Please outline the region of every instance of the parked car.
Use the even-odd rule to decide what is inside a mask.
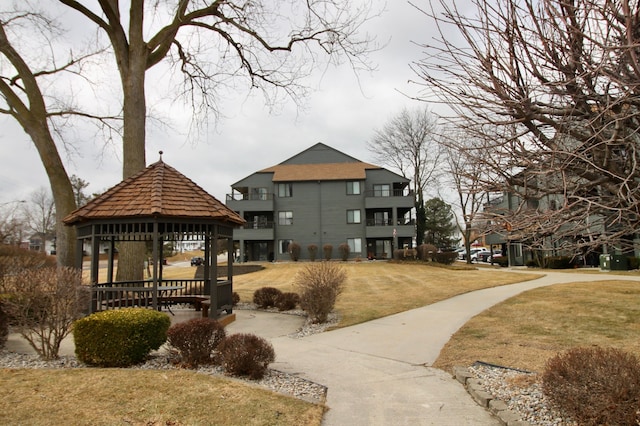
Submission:
[[[488,249],[484,247],[472,247],[470,250],[470,254],[469,254],[472,261],[477,260],[477,258],[476,254],[479,252],[484,251],[488,251]],[[467,254],[464,250],[459,256],[460,259],[464,260],[467,258]]]
[[[204,259],[201,257],[193,257],[191,260],[191,266],[198,266],[203,264],[204,263]]]
[[[482,258],[479,256],[488,256],[492,253],[491,252],[485,248],[482,248],[478,249],[472,249],[471,251],[470,258],[472,262],[480,260]]]
[[[478,252],[477,257],[478,261],[489,262],[491,261],[492,256],[497,257],[501,256],[502,252],[501,250],[494,250],[493,253],[492,253],[488,251]]]

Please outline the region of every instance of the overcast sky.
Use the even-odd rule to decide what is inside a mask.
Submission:
[[[409,63],[422,59],[421,49],[412,42],[429,42],[432,36],[433,23],[404,0],[389,0],[384,14],[372,23],[370,30],[385,47],[370,58],[377,64],[377,72],[359,74],[359,83],[348,65],[317,75],[307,83],[313,90],[305,101],[306,108],[299,111],[291,101],[275,113],[270,113],[259,93],[246,99],[246,93],[239,92],[237,100],[227,99],[221,105],[225,115],[216,126],[196,139],[187,137],[186,130],[181,129],[180,118],[189,112],[178,106],[160,113],[175,118],[174,129],[162,129],[149,125],[147,135],[147,163],[151,164],[159,159],[158,151],[163,150],[163,161],[178,170],[215,197],[224,202],[232,184],[258,170],[277,164],[317,143],[321,142],[366,162],[375,162],[367,146],[374,133],[403,108],[419,108],[422,104],[401,94],[416,94],[418,87],[407,82],[416,77],[409,68]],[[48,187],[48,182],[41,162],[31,141],[11,119],[0,115],[0,205],[27,198],[40,187]],[[113,149],[102,149],[101,141],[88,141],[70,156],[63,155],[69,176],[74,174],[90,183],[87,193],[102,192],[120,182],[122,173],[121,154]],[[154,82],[148,80],[147,91],[153,90]]]

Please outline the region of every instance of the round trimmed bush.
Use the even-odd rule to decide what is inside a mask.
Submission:
[[[219,345],[218,349],[222,366],[227,373],[234,376],[247,376],[252,379],[261,379],[265,375],[269,364],[275,360],[275,352],[272,345],[265,339],[252,334],[238,333],[226,337]]]
[[[169,345],[174,348],[180,353],[182,364],[187,367],[196,367],[202,364],[206,365],[215,363],[215,349],[226,336],[226,332],[223,326],[217,320],[206,318],[197,318],[185,322],[176,324],[170,327],[167,334]]]
[[[272,287],[263,287],[255,291],[253,297],[253,301],[257,306],[259,308],[264,308],[275,307],[277,298],[282,294],[282,291],[276,288]]]
[[[291,292],[283,292],[276,300],[275,307],[280,311],[285,311],[295,309],[300,302],[300,297],[297,293]]]
[[[125,367],[141,363],[152,350],[157,350],[166,340],[171,321],[167,314],[150,309],[138,308],[127,308],[115,310],[98,312],[76,321],[73,326],[73,333],[76,357],[82,362],[88,365],[103,367]]]

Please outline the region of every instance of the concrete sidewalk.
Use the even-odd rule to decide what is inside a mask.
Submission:
[[[275,347],[276,359],[271,368],[293,374],[328,387],[327,402],[328,409],[323,422],[324,426],[362,425],[501,425],[500,421],[476,403],[461,384],[452,378],[451,374],[430,367],[450,337],[471,318],[494,305],[527,290],[548,285],[582,281],[596,281],[612,279],[626,279],[640,281],[640,278],[597,274],[582,274],[546,272],[544,276],[535,280],[468,293],[424,307],[345,328],[301,338],[290,337],[305,321],[300,317],[268,312],[236,310],[236,321],[227,327],[229,333],[248,332],[267,338]],[[18,352],[32,352],[26,343],[12,334],[6,348]],[[60,355],[73,355],[72,339],[66,339]]]

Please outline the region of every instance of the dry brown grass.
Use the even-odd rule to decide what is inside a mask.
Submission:
[[[182,370],[160,371],[113,369],[18,370],[4,369],[0,375],[0,410],[4,424],[39,426],[52,425],[162,425],[198,425],[213,424],[236,425],[288,425],[297,424],[320,425],[324,407],[230,380]]]
[[[345,268],[348,276],[343,293],[338,298],[335,309],[341,317],[338,327],[344,327],[420,307],[464,293],[480,289],[530,280],[539,277],[539,274],[519,274],[502,271],[497,269],[491,273],[468,268],[460,269],[437,267],[416,263],[370,262],[339,263]],[[283,291],[296,291],[294,284],[294,277],[307,263],[292,263],[268,264],[264,270],[249,274],[234,277],[234,290],[241,296],[241,301],[250,302],[256,289],[263,287],[276,287]]]
[[[456,333],[443,349],[434,366],[448,371],[455,365],[470,365],[477,360],[510,367],[540,372],[548,359],[557,353],[578,346],[591,346],[614,347],[640,356],[640,341],[638,337],[640,330],[640,285],[636,282],[611,280],[590,283],[582,282],[544,287],[526,292],[497,305],[473,318]]]

